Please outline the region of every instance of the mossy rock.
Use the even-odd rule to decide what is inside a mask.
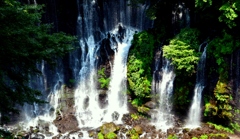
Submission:
[[[211,134],[209,135],[209,139],[230,139],[226,134],[222,133],[218,133],[216,134]]]
[[[190,129],[188,128],[184,128],[183,131],[183,133],[186,133],[190,131]]]
[[[134,129],[138,135],[141,135],[143,132],[143,130],[141,126],[140,125],[136,125],[134,128]]]
[[[113,132],[113,133],[118,131],[119,129],[119,127],[112,122],[108,123],[106,123],[101,126],[101,133],[105,135],[111,132]]]
[[[114,133],[114,132],[110,132],[106,134],[105,137],[107,139],[117,139],[117,134]]]

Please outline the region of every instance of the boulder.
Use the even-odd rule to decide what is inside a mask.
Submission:
[[[141,126],[140,125],[136,125],[134,128],[137,134],[139,135],[143,134],[143,130]]]
[[[119,127],[112,122],[108,123],[106,123],[101,126],[101,133],[105,135],[109,133],[110,132],[117,132],[119,129]]]
[[[148,108],[153,109],[157,107],[157,103],[154,101],[151,101],[147,102],[143,105]]]
[[[55,120],[54,123],[56,127],[57,127],[59,132],[62,133],[66,133],[66,132],[78,130],[78,122],[75,116],[73,115],[66,115],[64,116],[63,116],[61,120]]]

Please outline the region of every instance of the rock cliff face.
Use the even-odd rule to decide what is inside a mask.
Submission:
[[[47,63],[43,63],[44,67],[43,71],[45,84],[41,84],[44,86],[43,93],[43,99],[48,99],[48,94],[54,92],[55,89],[64,88],[58,100],[58,111],[55,113],[56,117],[53,122],[58,129],[58,132],[62,133],[79,131],[79,122],[75,115],[76,111],[74,96],[75,90],[77,87],[81,77],[79,77],[81,69],[84,65],[81,61],[86,58],[91,48],[89,45],[89,38],[92,37],[94,47],[95,51],[93,66],[97,70],[105,68],[105,74],[108,79],[111,75],[111,71],[115,53],[117,49],[116,44],[116,38],[120,40],[125,36],[126,28],[135,28],[139,30],[151,28],[154,23],[145,17],[145,10],[148,6],[141,6],[137,8],[133,8],[129,7],[127,1],[123,0],[76,0],[72,1],[60,0],[40,0],[35,3],[46,5],[44,6],[43,23],[52,23],[54,27],[53,32],[63,31],[70,34],[77,36],[79,41],[75,44],[78,49],[70,54],[66,55],[63,59],[59,59],[58,64],[56,69],[51,70]],[[229,57],[225,57],[231,66],[229,68],[229,85],[232,89],[232,93],[234,98],[232,105],[240,107],[240,102],[238,99],[240,95],[239,91],[240,71],[240,51],[236,51]],[[135,120],[129,115],[123,116],[124,124],[134,127],[142,133],[147,132],[143,136],[155,138],[163,136],[166,137],[166,134],[161,134],[152,125],[145,126],[149,121],[146,119]],[[174,12],[172,16],[173,32],[180,30],[178,29],[189,25],[189,11],[182,2],[173,7]],[[210,69],[207,68],[208,75],[208,81],[206,86],[205,92],[213,92],[218,80],[218,75],[215,73],[210,73]],[[159,81],[160,77],[159,71],[163,65],[162,58],[161,48],[158,48],[155,52],[155,65],[159,65],[155,70],[156,74],[154,78]],[[101,109],[103,108],[108,104],[105,104],[107,99],[107,89],[103,87],[103,90],[97,82],[98,97]],[[186,128],[180,136],[190,138],[201,133],[200,130],[190,131]],[[217,132],[208,125],[204,125],[208,130],[201,131],[204,133],[213,133]],[[152,109],[156,107],[154,102],[149,102],[146,106]],[[176,128],[171,129],[167,132],[174,134],[180,130]],[[36,109],[31,106],[28,110],[28,114],[36,111]],[[26,0],[21,0],[25,3],[34,4],[36,1]],[[213,62],[208,60],[206,67],[212,66]],[[176,127],[181,127],[181,121],[178,119]],[[114,29],[117,29],[117,33],[114,35],[110,32]],[[120,130],[127,131],[128,129],[121,125]],[[94,129],[94,135],[96,138],[96,134],[100,129]],[[239,122],[240,116],[237,116],[235,120]],[[89,98],[85,100],[87,108]],[[82,136],[82,133],[78,133],[78,136]],[[131,112],[136,111],[133,107]],[[46,111],[44,110],[38,113],[43,113]],[[87,47],[82,48],[83,45]],[[183,22],[177,22],[181,20]]]
[[[62,31],[69,34],[76,35],[78,40],[75,45],[77,49],[73,52],[56,61],[58,65],[54,69],[43,61],[39,66],[44,75],[38,78],[36,82],[42,87],[43,99],[51,103],[44,105],[25,106],[23,112],[24,112],[23,117],[33,118],[33,119],[45,113],[46,114],[53,118],[56,116],[56,118],[53,122],[58,129],[59,132],[63,133],[77,129],[80,124],[85,124],[84,120],[80,120],[76,118],[76,107],[84,105],[85,109],[91,104],[93,98],[87,94],[80,94],[91,92],[89,88],[95,88],[95,83],[96,85],[96,96],[99,100],[96,104],[102,108],[106,107],[107,94],[105,93],[109,90],[105,88],[102,89],[97,81],[97,71],[100,69],[105,68],[106,79],[110,77],[112,70],[114,56],[118,49],[118,43],[122,43],[124,39],[129,40],[127,33],[128,30],[134,30],[138,31],[150,28],[154,23],[147,18],[146,17],[146,9],[148,5],[142,5],[138,7],[134,7],[128,6],[128,1],[84,0],[69,1],[61,0],[46,0],[42,1],[28,0],[22,0],[22,2],[29,4],[44,4],[44,13],[42,19],[43,23],[52,23],[54,27],[52,32],[58,32]],[[79,98],[84,96],[84,104],[76,104],[76,89],[79,94]],[[87,86],[84,90],[77,90],[80,85]],[[94,71],[94,75],[90,75],[92,71]],[[57,99],[52,103],[52,99]]]

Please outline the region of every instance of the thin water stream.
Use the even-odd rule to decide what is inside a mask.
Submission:
[[[198,65],[197,75],[196,84],[194,90],[194,94],[193,101],[190,108],[187,121],[185,126],[189,128],[193,128],[200,127],[201,121],[201,109],[202,93],[205,86],[205,72],[206,54],[207,46],[205,46],[202,44],[201,46],[200,44],[200,49],[204,46],[204,49],[200,58]]]
[[[152,116],[153,121],[152,122],[158,129],[162,129],[162,131],[166,131],[169,128],[173,126],[173,116],[171,112],[172,108],[172,103],[171,99],[173,91],[173,84],[175,76],[174,69],[169,60],[165,59],[164,59],[163,63],[162,72],[161,76],[162,76],[161,80],[159,82],[155,83],[156,87],[156,91],[159,98],[159,101],[158,112]]]

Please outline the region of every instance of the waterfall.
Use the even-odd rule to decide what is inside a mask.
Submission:
[[[47,101],[47,104],[41,104],[25,105],[23,109],[22,120],[23,118],[22,126],[27,128],[40,126],[44,127],[48,126],[48,131],[55,135],[58,134],[60,122],[69,115],[76,116],[78,128],[77,126],[72,124],[68,126],[74,126],[63,131],[62,134],[70,130],[80,128],[82,129],[99,127],[104,122],[114,121],[115,122],[121,122],[122,115],[129,111],[127,110],[126,81],[126,65],[128,53],[134,33],[149,28],[153,26],[153,21],[150,21],[146,16],[145,10],[148,8],[148,4],[140,5],[137,7],[130,7],[128,1],[122,0],[116,1],[94,0],[77,0],[78,14],[76,18],[77,26],[77,35],[80,48],[70,53],[67,59],[61,59],[57,62],[57,66],[52,72],[45,61],[37,65],[42,74],[36,77],[31,77],[31,82],[29,86],[42,92],[41,99]],[[97,71],[99,67],[102,58],[100,52],[103,46],[103,40],[107,39],[110,40],[109,45],[110,49],[115,52],[110,56],[114,57],[113,61],[108,59],[112,66],[111,73],[111,79],[109,87],[106,94],[107,95],[106,104],[103,108],[100,103],[98,83]],[[61,102],[66,91],[64,88],[68,82],[74,82],[74,86],[70,86],[73,91],[74,108],[66,112],[69,107],[64,105]],[[41,133],[45,133],[44,129],[41,129]],[[59,109],[64,106],[63,110]],[[61,116],[58,120],[57,116]]]
[[[108,92],[107,91],[108,97],[107,101],[108,105],[106,108],[102,108],[99,104],[99,92],[96,87],[96,69],[97,51],[99,48],[99,44],[95,44],[93,37],[90,37],[89,41],[86,42],[87,46],[80,40],[82,48],[82,55],[86,54],[86,58],[82,58],[83,60],[81,65],[83,65],[80,71],[79,75],[81,78],[78,87],[75,92],[75,98],[76,116],[78,120],[81,127],[98,127],[104,122],[116,121],[120,122],[122,115],[127,112],[126,83],[126,65],[128,52],[131,45],[131,41],[136,30],[129,28],[121,32],[121,27],[120,30],[118,25],[113,31],[110,31],[110,38],[115,38],[111,40],[111,48],[115,51],[114,62],[111,73],[111,79]],[[88,53],[84,51],[87,49],[84,47],[88,47]]]
[[[48,94],[47,88],[48,89],[47,77],[44,60],[42,63],[37,65],[37,66],[43,74],[41,76],[33,77],[30,83],[30,87],[31,87],[38,90],[42,92],[43,98],[41,98],[47,102],[46,104],[37,104],[35,103],[32,105],[25,104],[23,108],[24,112],[24,117],[25,121],[19,123],[23,124],[21,126],[25,129],[27,129],[31,127],[37,127],[39,128],[46,127],[49,129],[42,129],[41,133],[42,132],[50,132],[55,135],[59,132],[57,132],[57,128],[53,123],[53,122],[56,118],[56,113],[60,112],[58,109],[58,101],[60,97],[61,92],[63,92],[62,88],[61,88],[63,80],[62,73],[57,72],[56,76],[52,79],[52,88]]]
[[[204,49],[201,56],[198,64],[197,73],[196,84],[194,90],[194,94],[193,101],[190,108],[187,121],[186,123],[186,127],[193,128],[199,127],[200,126],[201,116],[201,106],[202,92],[205,86],[205,72],[206,54],[207,46],[203,45],[206,43],[202,43],[204,44],[201,44],[199,49],[201,50],[203,46],[204,48]]]
[[[76,115],[78,122],[80,128],[87,127],[92,128],[99,127],[104,122],[108,122],[113,121],[120,122],[122,115],[127,112],[126,82],[126,65],[128,53],[134,33],[152,26],[152,22],[146,19],[145,14],[146,5],[141,5],[135,8],[128,6],[127,1],[106,1],[85,0],[81,1],[78,1],[79,12],[78,21],[78,29],[79,43],[81,47],[81,58],[79,64],[81,67],[76,79],[79,79],[77,87],[74,94]],[[107,93],[106,106],[102,107],[99,100],[99,91],[97,88],[97,70],[99,62],[101,58],[99,52],[103,42],[105,39],[110,40],[109,45],[111,50],[114,51],[114,57],[111,71],[110,84]]]
[[[173,116],[171,113],[172,108],[171,99],[172,94],[173,90],[173,83],[175,76],[174,69],[173,71],[173,66],[171,65],[169,60],[165,59],[164,59],[163,63],[162,72],[162,77],[160,81],[158,82],[155,81],[155,92],[157,93],[159,102],[158,111],[156,114],[153,114],[152,119],[153,119],[152,123],[159,129],[162,129],[162,131],[166,131],[169,128],[173,126]]]
[[[96,46],[92,35],[86,41],[86,45],[81,39],[80,42],[82,53],[81,63],[82,67],[79,73],[80,78],[79,85],[75,92],[75,98],[76,116],[78,120],[80,128],[81,127],[89,126],[91,127],[95,127],[99,126],[101,118],[103,114],[103,112],[100,108],[98,104],[98,93],[96,87],[96,77],[97,73],[96,68],[96,56],[97,58],[96,52],[99,46],[95,47]],[[85,51],[88,49],[88,52]]]
[[[126,93],[127,89],[126,86],[127,74],[126,76],[127,71],[126,67],[128,52],[131,45],[131,42],[133,38],[133,34],[135,33],[134,29],[127,29],[123,38],[118,38],[117,41],[117,49],[115,50],[115,54],[113,67],[111,73],[111,81],[109,86],[108,97],[108,103],[107,112],[105,118],[106,121],[111,121],[116,120],[121,123],[121,119],[123,114],[127,113],[127,98]],[[114,31],[113,34],[116,34],[116,31]]]

